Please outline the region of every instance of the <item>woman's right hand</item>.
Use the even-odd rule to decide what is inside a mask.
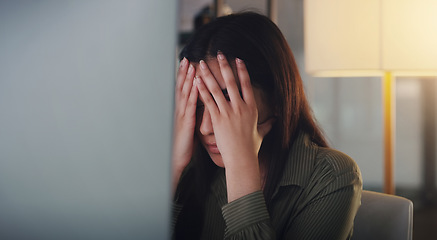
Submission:
[[[198,96],[198,91],[193,82],[195,74],[195,69],[185,57],[180,64],[176,79],[175,96],[174,124],[173,131],[172,167],[172,177],[173,193],[175,192],[178,182],[183,171],[190,161],[193,154],[194,142],[194,135],[196,120],[196,108]]]

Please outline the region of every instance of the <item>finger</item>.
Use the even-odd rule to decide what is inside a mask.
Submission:
[[[207,88],[203,80],[200,76],[196,76],[195,80],[195,84],[199,92],[199,93],[203,100],[204,105],[207,107],[213,119],[219,114],[219,111],[218,106],[217,106],[215,101],[211,95],[209,90]]]
[[[220,70],[225,82],[226,88],[228,92],[231,102],[237,102],[242,100],[239,91],[235,78],[234,73],[227,60],[223,53],[220,50],[217,54],[217,57],[220,68]]]
[[[175,104],[180,110],[185,111],[186,106],[190,93],[193,83],[195,74],[195,70],[193,66],[190,64],[189,65],[188,71],[183,83],[182,89],[178,92],[176,93]]]
[[[177,75],[176,82],[176,86],[175,88],[176,92],[180,92],[182,88],[183,84],[184,81],[187,73],[188,67],[188,60],[185,58],[183,58],[180,63]]]
[[[200,65],[202,76],[201,82],[206,86],[207,90],[211,93],[213,98],[214,98],[215,102],[219,109],[224,110],[228,108],[228,103],[226,99],[223,94],[222,90],[218,84],[217,81],[213,75],[210,71],[206,63],[202,60],[201,59],[200,64]]]
[[[263,139],[268,133],[269,133],[273,126],[273,125],[276,121],[276,117],[272,117],[262,123],[258,124],[257,128],[258,130],[258,132]]]
[[[186,115],[191,116],[194,118],[195,118],[197,104],[198,96],[198,90],[195,83],[194,85],[193,83],[191,90],[189,98],[187,104],[186,111]]]
[[[237,72],[240,82],[243,98],[244,101],[248,104],[255,105],[256,107],[256,103],[253,91],[252,85],[250,81],[250,77],[244,62],[240,59],[236,57]]]
[[[195,69],[193,65],[191,64],[189,64],[188,70],[186,76],[184,80],[183,86],[181,92],[182,97],[183,95],[183,99],[188,98],[190,92],[192,87],[195,74]]]

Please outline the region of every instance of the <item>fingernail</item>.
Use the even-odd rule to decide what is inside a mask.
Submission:
[[[187,61],[187,60],[185,57],[181,60],[180,64],[180,68],[184,67]]]
[[[236,58],[236,62],[239,64],[242,64],[243,62],[244,61],[239,58]]]
[[[217,53],[217,58],[220,60],[224,60],[224,57],[223,53],[219,50]]]
[[[193,65],[190,64],[188,71],[188,73],[192,73],[194,69]]]
[[[202,70],[206,69],[206,63],[202,60],[200,60],[200,65],[201,69],[204,69]]]

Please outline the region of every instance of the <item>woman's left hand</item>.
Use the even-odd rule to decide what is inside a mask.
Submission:
[[[261,182],[258,158],[258,154],[263,138],[271,130],[271,124],[263,124],[258,127],[258,115],[257,106],[249,75],[243,60],[236,59],[237,76],[240,81],[242,96],[240,94],[234,74],[228,62],[222,53],[218,53],[217,58],[219,65],[221,74],[224,80],[226,89],[229,95],[228,100],[223,94],[222,90],[207,65],[204,61],[200,61],[201,77],[196,77],[196,84],[205,106],[210,112],[216,143],[222,157],[226,173],[228,189],[228,202],[247,194],[261,189]]]

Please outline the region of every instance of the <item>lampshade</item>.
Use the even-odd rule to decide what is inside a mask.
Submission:
[[[383,101],[384,169],[384,191],[391,194],[395,191],[393,170],[394,162],[395,117],[394,76],[437,76],[437,0],[304,0],[305,69],[310,75],[325,77],[333,76],[337,77],[350,76],[383,76]]]
[[[437,75],[437,0],[304,0],[305,47],[305,63],[307,72],[316,76],[378,76],[388,71],[398,75]]]

